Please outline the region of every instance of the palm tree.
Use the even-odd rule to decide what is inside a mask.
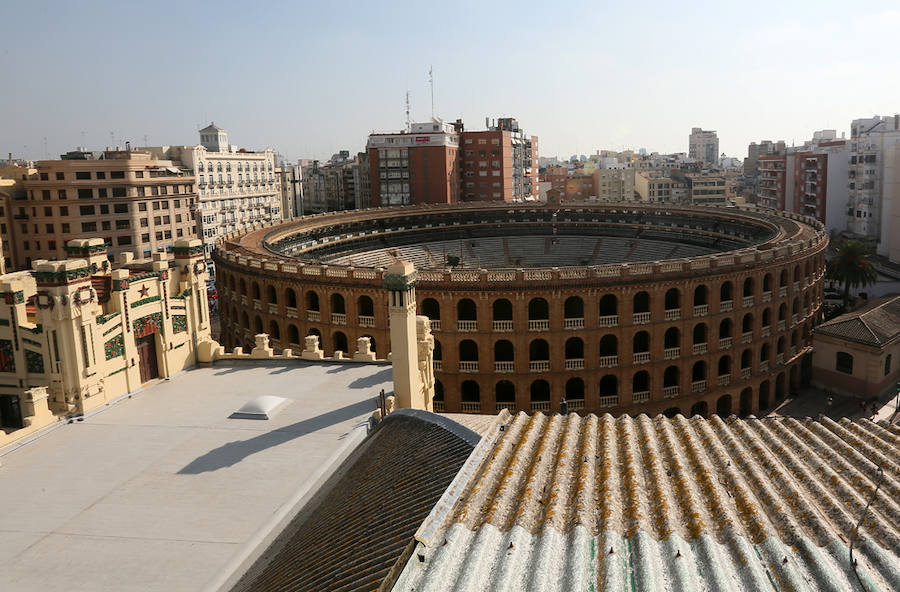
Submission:
[[[877,279],[877,272],[872,263],[872,252],[870,247],[858,241],[848,240],[841,240],[832,243],[831,249],[833,257],[827,261],[826,274],[828,278],[843,283],[844,287],[843,299],[845,307],[847,305],[851,288],[864,287],[875,284]]]

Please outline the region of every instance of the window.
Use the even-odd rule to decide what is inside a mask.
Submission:
[[[124,171],[111,171],[110,174],[110,178],[113,179],[124,179],[125,175]]]
[[[98,191],[98,197],[101,198],[106,198],[107,196],[107,189],[105,188],[99,188]]]
[[[65,178],[64,173],[62,172],[57,172],[56,175],[56,180],[64,180]]]
[[[142,212],[143,212],[147,211],[147,207],[146,202],[140,202],[138,205],[138,210]]]
[[[163,233],[161,232],[156,232],[155,235],[155,237],[157,241],[161,241],[163,238]]]
[[[93,190],[89,188],[78,188],[77,193],[78,199],[93,199]]]
[[[890,374],[891,370],[892,355],[888,354],[886,357],[884,365],[884,376],[888,376]]]
[[[51,198],[51,194],[49,190],[42,190],[42,199],[45,200],[50,200]]]
[[[58,199],[63,200],[67,199],[66,192],[67,191],[63,189],[59,189],[61,190],[58,190]]]
[[[172,238],[172,234],[170,230],[166,230],[164,234],[166,239],[170,239]]]
[[[168,210],[170,206],[169,202],[168,201],[164,201],[163,203],[162,201],[162,208]]]
[[[183,230],[180,228],[177,229],[177,234],[176,236],[180,238],[183,237]]]
[[[102,221],[102,230],[111,230],[111,222],[109,221]]]
[[[845,352],[837,352],[835,369],[839,372],[849,374],[853,374],[853,356]]]
[[[112,210],[116,213],[126,213],[129,211],[128,204],[114,204],[114,210]]]
[[[97,230],[97,227],[96,222],[82,222],[81,225],[82,232],[93,232]]]
[[[146,233],[141,235],[141,239],[142,243],[147,243],[150,241],[150,237],[149,233]]]
[[[144,172],[142,171],[135,171],[135,178],[141,179],[139,178],[144,178]]]
[[[56,245],[56,241],[54,240],[50,240],[48,243],[48,249],[55,251],[57,247]]]
[[[52,217],[52,207],[44,207],[43,212],[44,212],[44,216]]]
[[[156,216],[155,218],[154,216],[154,224],[157,225],[161,225],[161,218],[160,216]]]
[[[106,179],[106,173],[103,171],[97,171],[96,174],[96,179],[100,180],[105,179]]]
[[[141,186],[140,186],[136,188],[136,195],[139,197],[144,197],[145,195],[145,188]]]
[[[90,172],[83,171],[75,172],[75,176],[76,180],[90,180],[91,176]]]
[[[130,229],[130,220],[126,219],[119,219],[121,220],[116,220],[116,229],[119,230],[126,229]]]
[[[28,241],[24,241],[23,244],[24,250],[30,250],[30,242]]]
[[[109,212],[109,205],[107,204],[101,204],[100,207],[100,214],[108,214]]]
[[[174,208],[180,208],[180,200],[176,199],[175,201],[174,199]]]
[[[156,202],[153,202],[153,210],[155,211],[160,209],[160,204],[158,201],[154,201]]]
[[[176,224],[177,223],[181,223],[182,221],[182,216],[181,214],[177,214],[175,217]]]
[[[62,232],[65,233],[69,233],[70,231],[70,224],[68,223],[63,223],[62,226]]]
[[[95,210],[94,206],[90,205],[91,206],[81,206],[79,207],[79,211],[80,215],[91,215],[95,214]]]
[[[131,236],[124,235],[122,236],[117,237],[117,244],[121,246],[124,245],[131,245],[132,241]]]
[[[46,231],[48,234],[52,234],[56,232],[55,231],[54,224],[46,224]]]
[[[49,180],[48,179],[48,173],[40,173],[40,180],[45,181]]]
[[[140,221],[140,225],[142,228],[150,226],[149,225],[149,223],[148,218],[141,218]]]
[[[170,224],[171,221],[170,216],[166,215],[167,216],[163,216],[163,223],[166,224]]]
[[[112,188],[112,197],[126,197],[126,188],[124,187],[116,187]]]
[[[66,206],[61,206],[59,210],[60,214],[60,216],[68,216],[69,214],[68,207]]]

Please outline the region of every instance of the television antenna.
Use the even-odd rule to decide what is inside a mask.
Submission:
[[[411,131],[410,108],[410,94],[407,89],[405,96],[405,105],[406,123],[407,131]]]
[[[431,99],[431,116],[434,120],[434,87],[433,68],[434,67],[430,66],[429,71],[429,80]]]

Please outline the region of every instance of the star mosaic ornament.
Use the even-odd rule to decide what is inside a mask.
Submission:
[[[139,291],[141,298],[145,298],[147,297],[149,293],[149,289],[147,285],[143,285]]]

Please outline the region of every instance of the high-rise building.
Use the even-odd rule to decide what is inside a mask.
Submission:
[[[349,151],[342,151],[335,155],[326,163],[314,160],[304,166],[302,176],[304,214],[365,208],[370,206],[369,189],[368,155],[361,153],[351,160]]]
[[[704,130],[700,128],[693,127],[689,139],[689,149],[688,156],[699,161],[707,163],[714,164],[718,161],[719,155],[719,141],[715,130]]]
[[[218,239],[224,234],[245,229],[259,222],[276,222],[282,219],[281,196],[276,184],[274,169],[274,151],[268,148],[258,153],[229,144],[227,131],[212,124],[199,131],[201,144],[192,146],[163,146],[142,148],[156,157],[172,160],[196,175],[199,198],[200,232],[207,258]]]
[[[784,153],[786,145],[784,141],[773,142],[770,140],[763,140],[758,144],[752,141],[748,148],[748,156],[744,159],[743,172],[745,176],[754,177],[758,174],[758,159],[762,156]]]
[[[284,163],[275,169],[276,182],[280,190],[282,218],[286,220],[302,216],[303,210],[302,167],[298,164],[291,165],[291,164]]]
[[[197,202],[196,183],[192,171],[175,162],[156,158],[145,150],[117,150],[92,152],[79,150],[62,155],[61,160],[42,160],[35,164],[36,171],[24,183],[24,196],[13,204],[13,238],[23,267],[30,267],[33,260],[66,258],[65,244],[72,239],[102,237],[113,255],[124,252],[150,253],[171,248],[176,239],[197,237]]]
[[[900,114],[889,117],[878,117],[854,120],[851,125],[850,160],[848,172],[849,192],[847,207],[848,211],[848,231],[857,237],[877,242],[879,254],[900,260],[900,243],[900,239],[893,239],[900,230],[900,182],[897,177],[900,154]]]
[[[515,118],[501,118],[492,122],[486,121],[486,131],[461,131],[461,163],[463,179],[462,195],[464,200],[473,201],[501,200],[511,202],[537,198],[536,174],[538,169],[537,156],[537,136],[526,136]]]
[[[437,203],[457,203],[460,199],[460,161],[459,157],[461,122],[453,124],[435,118],[428,122],[411,124],[409,129],[394,133],[374,133],[369,136],[367,146],[369,161],[371,200],[372,206],[383,206]]]

